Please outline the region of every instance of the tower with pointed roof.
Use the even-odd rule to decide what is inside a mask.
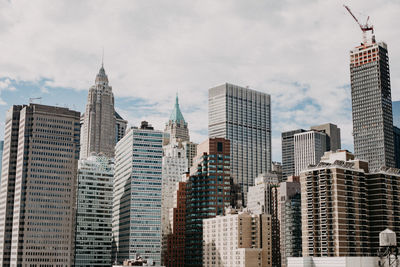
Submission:
[[[176,95],[176,99],[174,107],[169,119],[170,120],[166,123],[165,134],[166,137],[163,144],[167,144],[171,142],[171,140],[175,139],[179,139],[181,141],[189,141],[190,139],[189,134],[188,125],[183,116],[180,109],[179,104],[178,95]]]
[[[102,65],[95,79],[95,84],[89,90],[87,104],[85,113],[83,117],[83,124],[81,137],[82,141],[80,158],[86,158],[93,154],[102,155],[110,157],[114,157],[114,152],[116,136],[116,122],[114,106],[114,97],[111,86],[109,86],[109,82],[102,63]]]

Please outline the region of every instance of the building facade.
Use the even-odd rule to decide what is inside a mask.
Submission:
[[[114,164],[113,159],[102,156],[91,156],[87,159],[80,159],[78,167],[77,202],[76,221],[75,250],[75,262],[74,266],[98,266],[109,267],[112,263],[111,257],[112,239],[112,203]]]
[[[278,215],[280,227],[280,238],[281,260],[281,267],[287,267],[287,257],[302,257],[302,240],[301,217],[301,188],[298,176],[291,176],[284,182],[280,183],[278,191]]]
[[[281,136],[282,156],[282,170],[283,180],[287,179],[287,177],[295,175],[295,161],[294,154],[295,156],[294,149],[294,135],[298,133],[302,133],[307,131],[303,129],[298,129],[296,130],[282,132]]]
[[[382,166],[391,167],[395,167],[394,154],[393,127],[393,120],[388,52],[386,44],[382,42],[376,43],[373,37],[372,41],[364,43],[350,51],[351,94],[352,99],[353,132],[355,156],[361,160],[367,161],[371,170],[377,170]]]
[[[395,167],[399,169],[400,169],[400,128],[399,128],[395,126],[393,128],[394,142],[395,160]]]
[[[166,251],[168,246],[167,242],[167,238],[170,233],[171,235],[173,221],[171,219],[169,215],[170,211],[174,206],[174,193],[175,193],[177,184],[182,180],[182,176],[188,171],[188,160],[186,156],[186,152],[185,147],[182,142],[177,139],[172,139],[168,144],[163,146],[162,171],[162,226],[163,248],[163,255]]]
[[[326,145],[327,136],[325,133],[313,130],[302,133],[298,133],[294,135],[294,148],[295,170],[295,175],[299,175],[301,171],[307,168],[311,164],[316,164],[319,162],[325,151],[327,151],[327,143]]]
[[[82,133],[81,137],[82,141],[80,158],[86,158],[92,154],[102,154],[109,157],[113,157],[116,139],[116,120],[114,106],[114,96],[112,91],[112,87],[108,84],[108,78],[102,65],[95,79],[95,84],[89,90],[86,108],[83,118]]]
[[[171,232],[167,238],[167,251],[164,258],[164,263],[166,267],[184,267],[185,243],[185,233],[186,225],[185,221],[186,215],[186,182],[179,182],[177,185],[177,189],[174,194],[174,203],[173,208],[170,209],[170,220],[172,223]]]
[[[271,170],[271,110],[270,95],[250,89],[226,83],[226,84],[209,89],[209,124],[208,128],[210,137],[227,138],[231,143],[231,174],[235,183],[239,185],[243,193],[244,203],[246,202],[248,187],[254,185],[254,178],[261,173],[265,173]]]
[[[197,154],[190,172],[190,176],[187,182],[186,201],[186,216],[185,249],[185,266],[202,266],[203,256],[202,246],[203,242],[203,219],[210,218],[223,214],[226,207],[230,205],[231,199],[230,192],[231,194],[230,159],[230,141],[223,138],[211,138],[198,145],[197,150]]]
[[[326,151],[335,151],[339,149],[341,149],[341,139],[340,128],[337,127],[337,125],[331,123],[327,123],[325,124],[319,125],[311,127],[311,130],[315,130],[326,134]]]
[[[203,225],[203,249],[204,253],[203,258],[203,267],[223,267],[227,266],[232,267],[270,266],[272,266],[271,238],[272,234],[271,229],[271,216],[266,214],[255,215],[246,211],[236,212],[238,211],[228,211],[225,216],[218,216],[214,218],[205,219]]]
[[[265,174],[260,174],[255,180],[255,185],[250,187],[248,193],[248,202],[247,209],[251,212],[255,214],[268,214],[271,218],[271,242],[272,246],[271,253],[271,260],[272,266],[281,266],[280,243],[280,230],[278,212],[278,202],[279,180],[279,175],[276,173],[267,173]]]
[[[140,256],[145,259],[152,259],[156,264],[160,264],[161,260],[161,214],[162,168],[162,158],[163,152],[162,148],[163,136],[163,132],[155,130],[146,122],[142,122],[141,127],[129,129],[125,135],[116,146],[115,167],[113,194],[113,216],[112,220],[113,234],[113,261],[121,263],[125,260]]]
[[[328,152],[318,165],[311,166],[307,169],[301,172],[300,178],[301,186],[302,230],[302,244],[303,256],[326,257],[363,256],[369,255],[369,251],[368,202],[366,178],[365,171],[366,173],[367,163],[358,160],[354,160],[354,156],[346,151],[341,151],[336,153]],[[333,153],[336,157],[331,157]],[[342,159],[338,161],[338,156]]]
[[[121,140],[125,134],[128,122],[125,120],[115,111],[114,115],[115,119],[115,144]]]
[[[28,106],[14,106],[9,110],[6,120],[5,147],[3,162],[6,171],[4,171],[0,198],[2,205],[0,209],[0,222],[1,244],[0,252],[2,256],[1,266],[69,266],[73,265],[74,248],[74,237],[76,177],[79,154],[80,134],[80,113],[64,108],[34,104]]]

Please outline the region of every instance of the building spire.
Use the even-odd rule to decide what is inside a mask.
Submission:
[[[186,123],[180,109],[179,104],[178,93],[176,93],[176,99],[174,107],[169,119],[170,121],[175,122],[179,122]]]
[[[97,75],[95,81],[96,85],[99,84],[107,85],[108,83],[108,78],[105,72],[104,67],[104,47],[103,49],[102,58],[101,67],[98,74]]]

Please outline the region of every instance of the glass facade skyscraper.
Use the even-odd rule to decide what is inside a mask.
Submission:
[[[75,266],[100,266],[107,267],[111,265],[112,227],[111,228],[112,218],[112,200],[113,186],[114,164],[111,158],[100,156],[92,156],[87,159],[80,159],[78,167],[77,204],[76,226],[75,247]]]
[[[116,146],[114,183],[113,194],[113,216],[112,221],[114,245],[113,246],[113,261],[121,263],[125,260],[134,258],[140,256],[145,259],[152,259],[155,263],[159,265],[161,260],[161,207],[162,175],[162,161],[163,151],[162,147],[163,137],[163,132],[155,130],[145,122],[143,122],[140,128],[131,128],[120,141]]]
[[[209,90],[209,137],[216,137],[230,139],[231,151],[231,175],[233,179],[241,188],[245,202],[248,189],[248,187],[254,185],[254,180],[260,173],[264,173],[271,170],[271,114],[270,95],[265,93],[227,83],[210,89]]]
[[[373,37],[371,42],[367,42],[353,49],[350,53],[351,88],[352,102],[353,130],[355,155],[358,159],[368,161],[371,170],[378,170],[381,166],[391,167],[395,167],[394,154],[393,125],[389,64],[387,45],[382,42],[376,43]]]

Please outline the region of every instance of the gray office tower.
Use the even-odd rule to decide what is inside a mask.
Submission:
[[[72,266],[74,253],[73,247],[74,239],[75,198],[77,169],[80,139],[80,113],[64,108],[33,104],[27,106],[13,106],[6,115],[2,180],[0,194],[0,266]]]
[[[282,156],[282,172],[283,180],[286,181],[287,177],[291,176],[295,174],[295,169],[294,148],[294,135],[299,133],[306,132],[306,130],[302,129],[298,129],[296,130],[289,131],[285,132],[282,132],[281,136]]]
[[[370,169],[373,171],[378,169],[382,166],[391,167],[395,167],[394,152],[393,121],[390,81],[389,64],[387,45],[382,42],[376,43],[374,36],[371,40],[366,42],[357,47],[350,52],[350,62],[351,84],[353,125],[354,145],[355,155],[358,159],[368,161]]]
[[[235,183],[239,185],[243,193],[243,201],[246,202],[246,198],[248,187],[254,185],[254,180],[259,174],[267,172],[271,170],[271,110],[270,95],[250,89],[226,83],[226,84],[209,89],[209,136],[212,138],[217,137],[229,139],[231,143],[231,175]]]

